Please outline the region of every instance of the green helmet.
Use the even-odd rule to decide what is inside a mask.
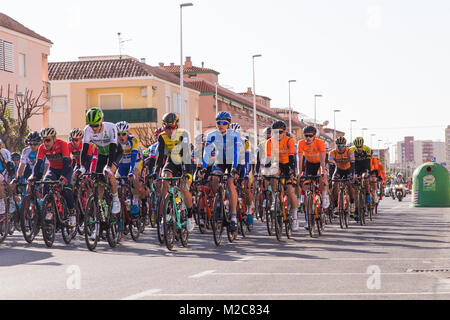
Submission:
[[[354,143],[355,147],[359,147],[357,148],[363,147],[364,143],[364,139],[362,137],[358,137],[354,139]]]
[[[103,115],[102,111],[98,108],[93,108],[89,110],[88,110],[86,114],[86,123],[89,125],[96,125],[100,124],[103,119]]]

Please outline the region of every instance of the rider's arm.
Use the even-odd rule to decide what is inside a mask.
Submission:
[[[45,153],[44,148],[45,148],[43,144],[39,147],[39,148],[36,159],[36,162],[33,169],[33,173],[32,176],[38,179],[41,179],[42,177],[41,170],[40,170],[42,165],[44,162]]]
[[[239,161],[240,149],[244,146],[242,146],[240,133],[236,131],[236,135],[234,137],[234,144],[233,151],[234,149],[233,159],[233,163],[232,168],[235,169],[236,169],[239,163]]]
[[[83,167],[86,169],[88,169],[88,161],[89,163],[88,155],[89,147],[90,147],[89,143],[84,142],[83,145],[81,154],[80,159],[82,168]]]
[[[207,139],[205,145],[203,154],[203,158],[202,169],[206,169],[208,166],[208,162],[211,156],[211,153],[213,149],[213,144],[215,140],[215,136],[212,134],[211,134],[207,136]]]
[[[155,171],[153,172],[158,172],[159,170],[162,166],[164,161],[165,147],[165,142],[161,134],[158,139],[158,144],[159,142],[158,149],[158,155],[156,161]]]

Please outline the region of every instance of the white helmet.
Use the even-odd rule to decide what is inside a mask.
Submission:
[[[241,129],[241,128],[240,124],[236,123],[232,123],[230,126],[230,129],[237,131],[240,131]]]
[[[47,127],[43,129],[42,129],[40,133],[40,134],[43,140],[44,139],[48,137],[56,137],[56,130],[52,127]]]
[[[130,128],[129,123],[125,121],[121,121],[116,124],[117,129],[119,133],[128,132]]]
[[[71,131],[69,135],[70,140],[80,138],[82,139],[84,137],[84,133],[81,129],[77,128],[76,128],[72,130]]]

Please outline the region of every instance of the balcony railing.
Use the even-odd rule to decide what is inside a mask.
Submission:
[[[131,109],[109,110],[103,110],[104,116],[105,121],[109,122],[116,123],[120,121],[126,121],[130,123],[138,123],[157,122],[157,108],[141,108],[139,109]]]

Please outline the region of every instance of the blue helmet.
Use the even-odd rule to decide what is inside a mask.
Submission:
[[[231,122],[231,114],[229,112],[223,111],[221,112],[219,112],[216,117],[216,121],[219,120],[225,120],[229,122]]]

